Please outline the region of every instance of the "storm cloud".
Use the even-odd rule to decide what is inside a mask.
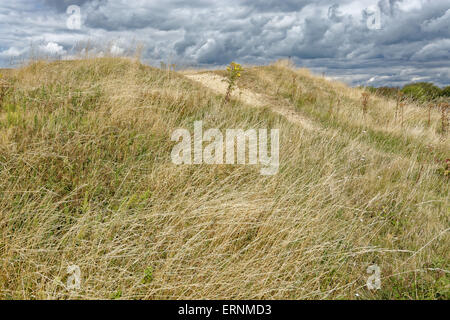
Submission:
[[[175,63],[181,66],[220,66],[235,60],[242,63],[263,64],[282,58],[290,58],[299,66],[303,66],[354,85],[400,85],[413,81],[430,81],[442,86],[450,85],[450,0],[368,0],[358,1],[352,0],[334,1],[316,0],[196,0],[188,1],[174,0],[160,1],[90,0],[45,1],[19,0],[14,2],[0,0],[0,68],[26,60],[30,53],[38,51],[63,58],[69,57],[76,46],[87,41],[98,51],[108,43],[114,52],[121,53],[139,43],[144,45],[143,61],[157,66],[162,61]],[[67,27],[67,8],[70,4],[79,6],[81,14],[81,30],[72,30]]]

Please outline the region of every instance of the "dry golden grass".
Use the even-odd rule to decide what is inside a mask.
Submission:
[[[403,129],[394,116],[396,102],[370,95],[366,118],[361,111],[361,90],[313,76],[284,62],[265,67],[245,67],[236,92],[250,93],[257,103],[235,94],[229,106],[224,107],[222,90],[212,90],[183,74],[150,68],[128,59],[106,58],[75,61],[33,63],[8,75],[6,80],[12,87],[0,104],[0,297],[4,299],[99,299],[261,299],[339,299],[344,298],[449,299],[449,225],[448,178],[445,174],[444,160],[449,157],[449,144],[439,131],[440,113],[432,110],[428,127],[428,109],[408,104],[405,108]],[[175,166],[170,161],[171,134],[177,127],[192,128],[194,120],[204,120],[204,128],[280,128],[280,171],[276,176],[263,177],[255,166]],[[366,287],[367,267],[375,263],[381,267],[382,290],[370,292]],[[68,265],[79,265],[82,274],[81,291],[69,292],[66,287]]]

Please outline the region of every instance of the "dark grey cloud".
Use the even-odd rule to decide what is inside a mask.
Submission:
[[[289,12],[300,11],[304,7],[314,2],[310,0],[286,0],[282,1],[276,0],[243,0],[242,3],[243,5],[253,9],[260,12]]]
[[[92,0],[44,1],[18,0],[14,3],[0,4],[0,64],[6,65],[10,58],[26,57],[31,42],[37,49],[49,54],[70,56],[72,48],[89,40],[97,52],[104,51],[106,47],[118,54],[139,42],[145,44],[144,58],[146,62],[158,65],[161,59],[184,65],[224,65],[234,59],[244,63],[266,63],[276,59],[290,57],[298,64],[354,84],[396,85],[416,80],[433,81],[442,86],[450,84],[450,0],[342,0],[338,1],[318,0],[194,0],[190,1],[172,0],[160,1]],[[66,26],[68,4],[81,6],[82,26],[81,30],[68,30]],[[373,18],[378,9],[381,29],[373,29],[366,22]]]
[[[101,1],[97,0],[44,0],[44,3],[46,7],[52,8],[60,12],[65,12],[67,8],[71,5],[75,5],[82,6],[87,3],[95,3],[99,4],[108,2],[105,0]]]

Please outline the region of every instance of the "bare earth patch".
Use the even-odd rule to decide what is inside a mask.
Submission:
[[[249,105],[256,107],[261,107],[268,106],[275,112],[281,115],[291,122],[299,125],[308,130],[318,130],[318,128],[309,120],[305,118],[287,106],[281,106],[270,103],[267,97],[247,89],[236,88],[232,93],[232,97],[240,100]],[[227,88],[227,84],[224,80],[225,78],[212,73],[194,73],[190,74],[185,74],[186,77],[200,83],[204,86],[220,94],[226,94]]]

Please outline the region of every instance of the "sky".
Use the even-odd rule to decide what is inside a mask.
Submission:
[[[66,59],[74,58],[76,53],[88,45],[92,52],[99,55],[106,54],[123,55],[142,44],[142,61],[151,65],[159,66],[161,62],[175,64],[180,67],[221,67],[233,61],[248,65],[267,64],[279,59],[291,58],[297,66],[309,68],[315,73],[346,82],[351,85],[401,86],[407,83],[421,81],[432,82],[441,87],[450,85],[450,0],[344,0],[338,1],[314,0],[136,0],[0,0],[0,68],[15,67],[35,56],[44,56]]]

